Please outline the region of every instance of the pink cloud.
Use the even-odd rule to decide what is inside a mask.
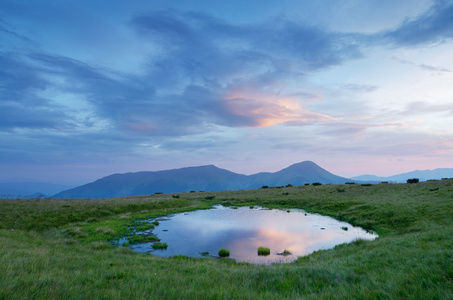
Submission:
[[[227,109],[233,115],[245,117],[251,120],[249,127],[265,127],[277,124],[288,123],[292,125],[301,125],[305,123],[320,122],[325,122],[336,121],[337,119],[324,114],[312,112],[303,108],[303,104],[304,98],[300,95],[291,95],[283,94],[284,85],[276,84],[268,88],[261,89],[250,86],[238,86],[230,87],[226,92],[224,96],[224,102]],[[313,98],[312,93],[309,97]]]

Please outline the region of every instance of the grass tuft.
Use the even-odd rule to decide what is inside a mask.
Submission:
[[[128,239],[129,244],[146,243],[160,241],[160,240],[157,236],[149,235],[141,235],[137,234],[130,237]]]
[[[218,251],[218,255],[221,257],[229,257],[230,255],[230,251],[226,249],[223,248]]]
[[[167,243],[155,243],[152,245],[153,249],[167,249],[168,247]]]
[[[293,254],[289,251],[290,250],[285,249],[281,254],[285,256]]]
[[[258,247],[258,255],[263,256],[271,255],[270,254],[270,249],[265,247]]]

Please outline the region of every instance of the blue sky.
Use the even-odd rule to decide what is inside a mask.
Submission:
[[[430,169],[453,166],[453,1],[404,0],[248,1],[62,1],[17,1],[1,0],[0,9],[0,181],[27,180],[67,183],[85,183],[110,174],[148,170],[158,170],[210,164],[244,174],[278,170],[300,161],[311,160],[335,174],[347,177],[364,174],[386,176],[418,169]]]

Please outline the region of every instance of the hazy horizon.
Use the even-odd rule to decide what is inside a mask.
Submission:
[[[453,167],[453,5],[451,0],[351,1],[232,1],[221,3],[210,1],[89,1],[19,1],[5,0],[0,2],[0,63],[0,183],[15,180],[76,184],[86,183],[114,173],[166,170],[213,164],[220,168],[245,175],[278,171],[295,163],[309,160],[336,175],[348,178],[368,174],[384,177],[414,171]]]

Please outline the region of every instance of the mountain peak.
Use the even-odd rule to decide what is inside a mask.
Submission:
[[[296,163],[289,166],[290,167],[296,166],[303,167],[301,166],[305,167],[309,167],[307,166],[314,167],[320,167],[317,164],[312,161],[301,161],[303,162]]]
[[[286,168],[281,170],[280,172],[285,171],[290,171],[288,170],[295,171],[302,171],[306,170],[306,171],[325,170],[323,169],[315,163],[311,161],[304,161],[302,162],[301,162],[293,164]]]

